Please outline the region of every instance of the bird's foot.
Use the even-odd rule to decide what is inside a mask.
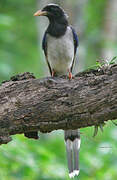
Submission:
[[[73,73],[69,72],[69,80],[73,79],[72,78],[72,74]]]
[[[72,80],[73,78],[73,76],[70,70],[68,68],[68,74],[69,72],[68,76],[69,80]]]

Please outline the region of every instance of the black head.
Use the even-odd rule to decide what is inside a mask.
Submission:
[[[49,4],[46,6],[41,10],[37,11],[34,15],[35,16],[47,16],[50,22],[50,23],[47,29],[47,32],[53,36],[58,37],[59,37],[65,34],[66,28],[67,30],[68,22],[67,17],[68,17],[64,10],[58,5],[56,4]]]
[[[67,15],[65,12],[59,5],[55,4],[49,4],[46,6],[41,10],[37,11],[34,15],[35,16],[47,16],[51,22],[51,20],[57,20],[55,21],[62,19],[63,18],[67,19],[68,16]]]
[[[67,18],[67,16],[65,12],[59,5],[55,4],[48,4],[47,6],[42,9],[42,11],[46,11],[47,12],[47,16],[49,19],[53,18],[51,19],[56,19],[56,20],[65,17],[63,18]]]

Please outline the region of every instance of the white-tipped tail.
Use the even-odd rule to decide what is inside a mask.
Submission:
[[[78,176],[79,174],[79,158],[80,142],[81,144],[80,137],[80,131],[78,130],[66,130],[65,133],[66,150],[67,156],[68,166],[69,172],[69,176],[70,178],[74,178],[74,176]]]
[[[78,176],[80,171],[78,170],[74,170],[73,174],[74,172],[74,176]]]
[[[72,173],[69,173],[69,177],[72,178],[74,178],[74,172],[70,172]]]
[[[73,177],[78,176],[80,171],[78,170],[74,170],[73,172],[69,173],[69,177],[71,178],[75,178]]]

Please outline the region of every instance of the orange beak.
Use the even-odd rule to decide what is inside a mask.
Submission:
[[[47,11],[43,11],[39,10],[35,13],[34,12],[34,16],[46,16],[47,15]]]

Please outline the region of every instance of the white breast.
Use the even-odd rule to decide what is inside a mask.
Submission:
[[[55,72],[57,72],[57,74],[66,75],[72,64],[74,56],[74,47],[73,36],[72,31],[70,27],[68,27],[66,33],[62,37],[58,38],[52,37],[52,36],[48,34],[47,37],[47,43],[48,41],[47,48],[48,60],[52,69],[54,69]]]

